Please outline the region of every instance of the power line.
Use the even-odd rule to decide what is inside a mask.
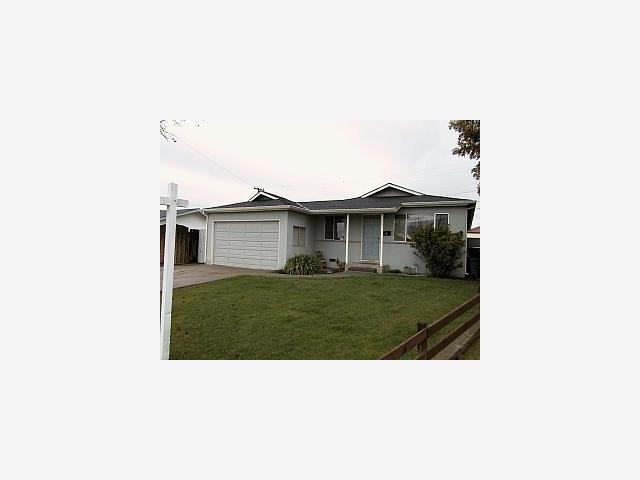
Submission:
[[[183,144],[196,153],[197,153],[211,162],[219,168],[247,185],[252,186],[252,184],[223,166],[214,160],[207,155],[197,149],[180,137],[174,134],[173,136],[182,142]]]

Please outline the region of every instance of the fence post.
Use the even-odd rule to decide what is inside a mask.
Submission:
[[[422,354],[426,350],[427,346],[427,339],[424,340],[424,341],[417,345],[417,347],[418,353]],[[417,322],[417,332],[419,332],[427,328],[427,323],[425,322]],[[425,356],[426,358],[426,354],[425,352]]]

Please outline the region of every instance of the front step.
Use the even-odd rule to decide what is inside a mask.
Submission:
[[[377,269],[375,267],[355,266],[350,266],[347,269],[347,271],[368,272],[371,273],[377,273]]]
[[[389,271],[389,265],[384,265],[380,266],[380,265],[376,263],[358,262],[349,262],[346,266],[346,271],[354,271],[376,273],[384,273]]]

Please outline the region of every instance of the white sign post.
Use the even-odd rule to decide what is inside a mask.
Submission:
[[[174,268],[176,221],[177,215],[177,207],[188,207],[188,200],[177,199],[177,193],[178,185],[170,182],[168,190],[169,197],[160,197],[160,204],[167,206],[166,219],[164,264],[160,331],[161,337],[160,351],[162,360],[168,360],[170,348],[171,318]]]

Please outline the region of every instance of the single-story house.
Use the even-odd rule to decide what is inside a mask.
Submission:
[[[419,226],[426,223],[440,226],[447,225],[453,231],[466,232],[471,226],[475,209],[475,200],[428,195],[397,185],[388,183],[353,199],[296,202],[261,189],[247,201],[201,210],[206,216],[206,264],[273,270],[283,268],[287,259],[297,254],[321,251],[329,267],[344,262],[347,269],[370,269],[380,272],[414,266],[418,273],[425,273],[425,264],[414,252],[409,243],[411,233]],[[464,277],[466,268],[462,267],[451,273],[455,276]]]
[[[186,209],[178,210],[176,219],[175,264],[201,263],[205,262],[206,220],[206,215],[196,208]],[[166,221],[166,210],[160,210],[160,263],[164,264],[165,237]]]

